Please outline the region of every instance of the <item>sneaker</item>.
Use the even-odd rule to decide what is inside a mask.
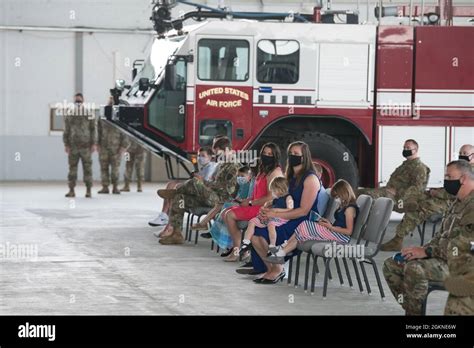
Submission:
[[[156,226],[160,226],[167,225],[169,221],[169,218],[167,214],[163,212],[161,212],[156,218],[148,222],[149,225],[154,227]]]
[[[269,249],[268,249],[271,254],[275,255],[280,248],[280,246],[272,246],[274,247],[269,247]]]
[[[283,256],[270,255],[265,258],[265,262],[266,261],[270,263],[277,264],[284,264],[285,262],[285,257]]]

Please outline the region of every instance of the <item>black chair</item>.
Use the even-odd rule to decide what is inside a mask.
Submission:
[[[201,218],[209,213],[209,211],[213,208],[209,207],[196,207],[198,208],[193,208],[185,211],[188,213],[186,225],[186,231],[185,240],[191,241],[192,235],[192,225],[194,221],[195,217],[197,217],[197,221],[200,222]],[[199,232],[201,231],[196,230],[195,233],[195,244],[199,243],[198,242]]]
[[[427,302],[429,294],[433,291],[447,291],[445,287],[443,282],[428,281],[428,291],[426,296],[423,301],[422,306],[422,315],[426,316]]]
[[[433,223],[432,228],[432,238],[433,238],[436,231],[436,228],[438,224],[442,221],[443,215],[439,213],[435,213],[430,216],[421,224],[417,225],[417,229],[420,236],[421,244],[419,245],[423,246],[424,245],[425,235],[425,231],[427,222]]]

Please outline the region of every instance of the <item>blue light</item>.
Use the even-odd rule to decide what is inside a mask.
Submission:
[[[264,93],[272,93],[272,87],[259,87],[259,92]]]

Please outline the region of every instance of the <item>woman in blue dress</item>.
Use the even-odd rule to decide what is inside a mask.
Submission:
[[[309,219],[309,214],[311,210],[317,211],[318,195],[321,187],[320,182],[316,174],[311,155],[308,145],[303,142],[294,142],[288,146],[288,156],[286,168],[286,176],[289,183],[289,194],[293,197],[294,203],[294,209],[286,212],[276,212],[271,208],[262,208],[261,213],[264,218],[280,218],[289,220],[287,223],[276,228],[277,234],[277,238],[276,245],[280,245],[290,238],[293,234],[297,226],[303,221]],[[261,274],[254,282],[268,284],[275,283],[282,281],[285,276],[283,265],[279,264],[272,264],[262,260],[268,255],[268,247],[269,237],[267,228],[256,228],[255,233],[251,240],[253,248],[252,251],[252,262],[254,270],[253,274]]]

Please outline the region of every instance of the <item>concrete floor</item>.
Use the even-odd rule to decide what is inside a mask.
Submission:
[[[252,282],[250,277],[235,273],[236,263],[224,263],[216,252],[210,250],[210,240],[200,240],[199,245],[161,246],[151,232],[156,230],[146,224],[155,215],[162,205],[155,193],[159,185],[147,184],[143,193],[133,192],[119,195],[97,195],[98,185],[94,187],[93,199],[84,198],[85,187],[77,187],[77,199],[65,199],[66,187],[65,183],[0,183],[1,221],[0,244],[7,248],[33,243],[37,248],[37,257],[24,259],[7,255],[0,256],[0,315],[180,315],[358,315],[403,315],[404,313],[392,296],[383,279],[387,300],[381,301],[372,271],[368,271],[373,292],[371,296],[346,286],[340,286],[337,279],[330,281],[327,300],[322,298],[322,277],[318,275],[316,292],[312,297],[301,289],[288,286],[286,282],[275,285],[259,285]],[[435,292],[430,295],[428,314],[442,314],[446,298],[444,292]],[[379,269],[386,258],[393,253],[380,253],[377,258]],[[396,222],[392,220],[386,240],[392,236]],[[416,236],[405,241],[407,245],[420,243]]]

